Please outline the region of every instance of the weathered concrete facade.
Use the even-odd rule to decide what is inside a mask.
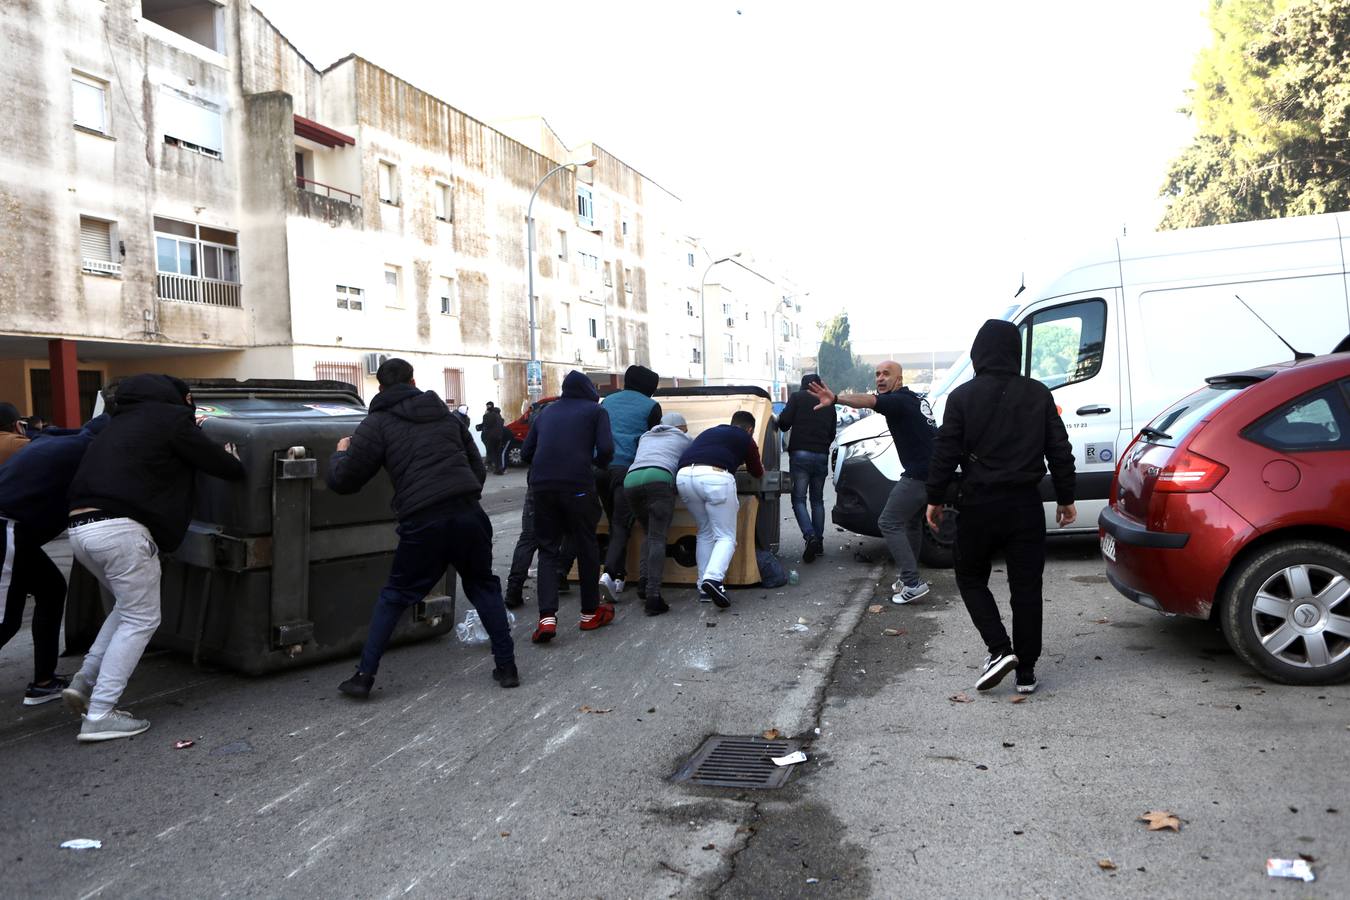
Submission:
[[[371,394],[380,355],[403,355],[417,367],[420,384],[477,409],[489,398],[514,411],[524,398],[529,344],[525,217],[531,190],[558,162],[595,157],[593,167],[559,172],[545,183],[535,201],[535,294],[545,393],[554,393],[568,368],[581,368],[603,383],[637,362],[685,380],[702,376],[688,302],[706,256],[683,224],[679,199],[598,145],[569,148],[540,118],[490,127],[362,58],[350,56],[320,71],[246,1],[47,0],[0,5],[1,73],[11,88],[1,103],[8,123],[0,164],[5,232],[0,237],[0,395],[29,412],[44,411],[44,368],[75,341],[83,395],[100,380],[150,368],[198,377],[344,377]],[[708,344],[720,358],[719,331],[709,328]]]

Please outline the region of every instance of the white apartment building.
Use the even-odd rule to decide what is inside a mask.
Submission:
[[[492,128],[360,57],[349,56],[320,71],[246,0],[51,0],[0,11],[1,65],[16,112],[0,162],[11,225],[0,238],[0,398],[64,424],[88,416],[97,388],[111,378],[149,369],[193,377],[339,378],[371,396],[380,358],[401,355],[416,366],[419,384],[478,410],[489,399],[514,412],[524,399],[529,340],[525,211],[536,185],[561,162],[594,159],[592,167],[560,171],[543,184],[535,200],[534,286],[545,393],[555,393],[567,369],[580,368],[601,384],[616,384],[626,366],[637,362],[682,378],[701,378],[701,347],[690,324],[704,252],[688,235],[678,198],[598,145],[567,146],[538,118]],[[764,347],[721,363],[722,329],[709,329],[710,383],[741,380],[772,387]],[[718,286],[718,303],[769,304],[747,288]]]

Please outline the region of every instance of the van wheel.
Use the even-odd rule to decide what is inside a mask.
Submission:
[[[920,562],[929,568],[948,569],[954,567],[954,548],[957,520],[960,514],[956,508],[944,505],[940,529],[936,532],[924,521],[922,528],[922,539],[920,553]]]
[[[1242,660],[1275,681],[1290,684],[1328,684],[1350,677],[1350,553],[1333,545],[1311,541],[1290,541],[1267,549],[1243,563],[1235,572],[1223,597],[1221,617],[1224,636]]]

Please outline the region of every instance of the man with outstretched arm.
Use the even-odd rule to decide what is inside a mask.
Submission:
[[[1057,504],[1056,521],[1063,528],[1076,521],[1074,456],[1051,390],[1040,382],[1020,374],[1021,342],[1017,326],[1001,320],[987,320],[976,335],[970,355],[976,377],[950,392],[935,444],[927,486],[927,519],[937,529],[944,501],[959,463],[962,470],[955,550],[955,579],[971,618],[989,651],[975,686],[981,691],[989,690],[1015,669],[1017,693],[1029,694],[1036,690],[1035,666],[1042,649],[1042,581],[1045,558],[1045,521],[1039,489],[1048,464]],[[1001,551],[1005,557],[1014,633],[1010,641],[988,583],[993,555]]]

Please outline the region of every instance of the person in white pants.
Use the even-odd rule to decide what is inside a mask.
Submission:
[[[758,448],[752,436],[755,426],[754,416],[745,410],[733,414],[730,425],[717,425],[700,433],[680,458],[677,485],[679,496],[697,523],[696,555],[699,569],[699,597],[724,609],[731,605],[723,581],[735,553],[739,504],[734,471],[744,464],[753,477],[763,477],[764,471]]]

